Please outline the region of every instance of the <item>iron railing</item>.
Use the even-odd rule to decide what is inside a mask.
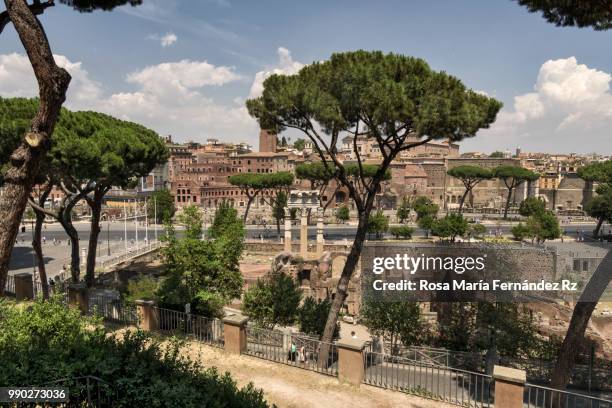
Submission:
[[[184,335],[193,338],[198,341],[218,347],[223,347],[224,343],[223,328],[223,323],[220,319],[208,318],[205,317],[173,310],[155,307],[158,318],[158,330],[165,333],[170,333]]]
[[[365,383],[383,388],[392,389],[432,399],[444,401],[453,404],[468,407],[490,407],[493,403],[493,396],[492,389],[493,381],[491,376],[479,373],[437,365],[429,364],[422,361],[412,360],[406,358],[387,355],[380,353],[364,352]]]
[[[94,295],[89,298],[89,313],[101,316],[107,322],[130,325],[138,325],[139,320],[135,305],[123,301],[119,298],[110,296],[100,295]]]
[[[96,266],[101,268],[105,268],[109,266],[113,266],[128,260],[155,250],[163,246],[164,242],[156,241],[158,242],[150,242],[137,249],[131,249],[126,254],[125,252],[117,256],[109,258],[99,262]]]
[[[595,396],[591,396],[537,385],[527,383],[524,388],[524,406],[527,408],[612,408],[612,400],[603,399]]]
[[[251,327],[247,327],[246,331],[247,337],[247,349],[246,354],[267,360],[285,364],[332,376],[338,376],[338,350],[336,345],[332,343],[325,343],[313,338],[305,337],[305,336]],[[327,361],[319,361],[319,352],[324,345],[329,346],[329,351]]]
[[[5,293],[8,294],[14,295],[15,293],[15,285],[14,276],[8,274],[6,278]]]

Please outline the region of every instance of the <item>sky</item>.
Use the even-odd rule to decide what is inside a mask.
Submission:
[[[147,0],[139,7],[124,6],[109,12],[79,13],[59,3],[40,16],[58,64],[66,68],[73,76],[65,106],[74,110],[96,110],[146,125],[162,135],[171,134],[176,141],[206,141],[209,137],[231,142],[247,142],[257,148],[258,125],[245,109],[244,101],[261,93],[263,80],[272,73],[293,74],[308,63],[327,59],[334,52],[362,49],[399,53],[424,58],[433,69],[445,71],[460,78],[468,87],[498,99],[505,104],[494,125],[461,143],[461,151],[523,150],[562,153],[612,153],[612,31],[555,27],[537,14],[531,14],[511,0],[308,0]],[[36,96],[37,88],[31,68],[15,30],[9,25],[0,36],[0,97]]]

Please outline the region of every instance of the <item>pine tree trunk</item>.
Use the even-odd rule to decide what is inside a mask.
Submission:
[[[512,189],[508,189],[508,193],[505,206],[503,219],[506,220],[507,218],[509,208],[511,199],[512,191]]]
[[[598,220],[596,227],[593,231],[593,237],[596,238],[599,236],[600,232],[602,226],[604,221],[604,217],[600,217]]]
[[[60,222],[65,231],[69,237],[70,241],[71,249],[71,278],[73,283],[79,282],[80,278],[80,265],[79,240],[78,233],[74,227],[72,223],[71,216],[71,211],[70,211],[63,215]]]
[[[466,198],[470,191],[471,190],[467,189],[466,190],[462,196],[461,199],[459,209],[459,213],[461,214]]]
[[[38,268],[38,272],[41,283],[43,299],[49,299],[49,294],[46,270],[42,248],[41,240],[42,236],[42,228],[45,217],[45,214],[39,211],[33,210],[35,211],[36,219],[33,237],[32,246],[34,250]]]
[[[330,309],[323,334],[321,340],[322,342],[319,354],[319,364],[327,364],[330,347],[337,322],[337,318],[348,293],[348,284],[358,263],[367,232],[368,219],[373,207],[374,198],[375,194],[370,194],[367,199],[364,211],[359,213],[359,220],[355,238],[338,283],[334,299],[332,300]]]
[[[0,202],[0,273],[0,296],[3,296],[9,267],[10,258],[22,216],[26,206],[41,162],[49,149],[50,141],[70,80],[70,75],[63,69],[56,65],[45,33],[40,23],[30,10],[25,0],[5,0],[7,12],[27,53],[38,82],[40,102],[38,110],[21,144],[11,155],[10,166],[5,175],[5,189]]]
[[[102,201],[104,195],[100,190],[95,190],[93,200],[89,200],[87,201],[90,206],[92,213],[90,232],[87,257],[86,272],[85,280],[88,288],[94,287],[95,273],[97,250],[98,239],[100,231],[100,221]]]
[[[570,379],[572,369],[575,363],[576,356],[580,344],[584,339],[584,335],[593,311],[601,297],[612,280],[612,251],[609,251],[603,259],[585,287],[573,311],[566,335],[563,342],[554,368],[551,377],[551,388],[565,389]]]

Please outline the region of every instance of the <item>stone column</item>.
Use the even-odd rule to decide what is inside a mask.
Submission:
[[[524,386],[526,382],[526,371],[495,365],[493,373],[493,378],[495,382],[495,404],[496,408],[523,408]]]
[[[80,309],[81,313],[85,315],[89,313],[89,302],[87,288],[84,283],[74,283],[68,286],[68,294],[69,304],[77,307]]]
[[[316,249],[316,253],[319,258],[322,254],[324,250],[323,224],[323,211],[320,207],[317,210],[317,226]]]
[[[247,349],[246,324],[247,326],[248,317],[236,314],[234,315],[226,316],[223,320],[224,326],[223,330],[224,336],[224,349],[229,352],[235,354],[243,354]]]
[[[338,377],[340,382],[346,382],[357,386],[361,385],[364,379],[365,375],[363,352],[365,344],[364,341],[351,338],[339,340],[337,344],[338,350]]]
[[[307,255],[308,251],[308,226],[307,222],[308,220],[307,215],[307,211],[304,207],[301,211],[300,228],[300,254],[304,259]]]
[[[158,311],[155,307],[155,301],[139,300],[135,301],[138,318],[138,327],[144,331],[155,331],[158,327],[159,318],[158,317]]]
[[[292,229],[290,213],[289,207],[284,210],[286,215],[285,220],[285,224],[284,228],[285,228],[284,234],[285,232],[284,241],[284,251],[287,252],[292,252],[292,232],[291,227]]]
[[[34,299],[34,295],[33,280],[32,274],[28,273],[21,273],[14,275],[15,291],[16,300],[19,301],[28,299],[30,300]]]

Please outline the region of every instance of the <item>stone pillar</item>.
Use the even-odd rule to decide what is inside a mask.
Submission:
[[[241,354],[245,352],[247,348],[246,325],[247,325],[248,317],[236,314],[234,315],[227,316],[223,319],[224,327],[223,331],[224,333],[224,349],[229,352],[235,354]]]
[[[317,225],[316,248],[316,253],[319,258],[322,254],[324,250],[323,224],[323,212],[321,208],[317,208]]]
[[[303,208],[301,211],[300,228],[300,254],[304,259],[307,255],[308,251],[308,227],[307,220],[308,222],[307,214],[307,210]]]
[[[526,371],[495,365],[493,373],[493,378],[495,382],[495,408],[523,408],[524,386],[526,382]]]
[[[32,300],[34,297],[33,279],[32,274],[28,273],[20,273],[15,275],[14,274],[15,292],[16,300],[19,301],[28,299]]]
[[[77,307],[80,309],[81,313],[85,315],[89,313],[89,303],[87,289],[86,285],[83,283],[75,283],[68,286],[68,296],[69,304]]]
[[[158,317],[158,311],[155,307],[155,301],[139,300],[135,301],[138,318],[138,327],[145,331],[155,331],[158,327],[159,318]]]
[[[285,211],[286,215],[285,220],[285,229],[284,234],[285,232],[284,241],[284,248],[285,252],[292,252],[292,232],[291,228],[292,228],[289,208],[286,208]]]
[[[365,375],[364,361],[363,352],[365,344],[364,341],[351,338],[339,340],[337,344],[338,350],[338,377],[341,382],[346,382],[358,386],[363,382]]]

